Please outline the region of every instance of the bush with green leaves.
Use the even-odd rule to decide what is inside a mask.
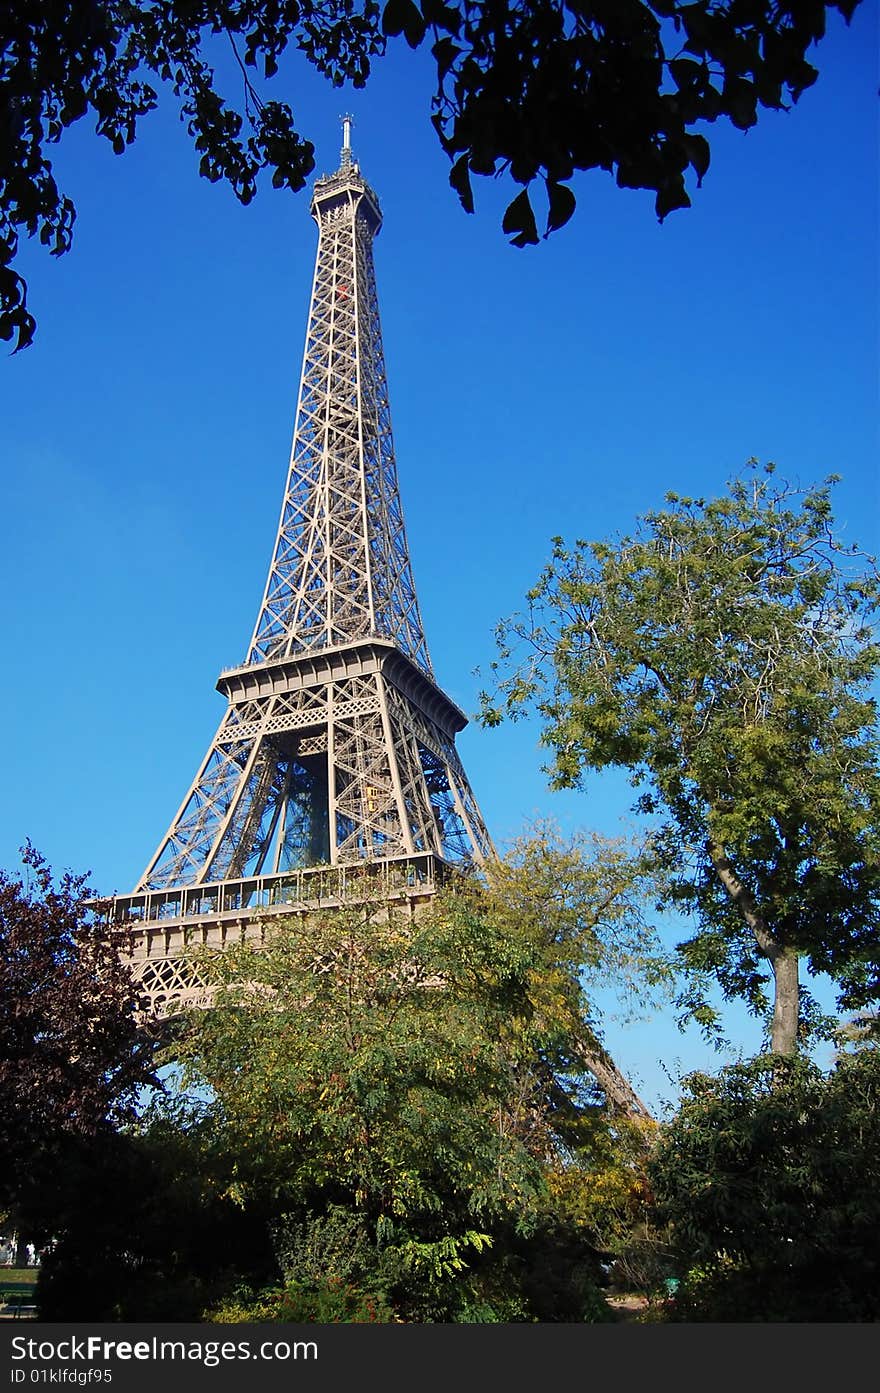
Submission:
[[[601,1289],[599,1257],[582,1230],[548,1212],[521,1231],[513,1224],[496,1226],[492,1238],[463,1260],[458,1244],[412,1240],[388,1248],[370,1242],[363,1216],[334,1205],[327,1214],[284,1226],[285,1238],[276,1251],[289,1254],[284,1283],[258,1289],[241,1287],[205,1313],[204,1319],[218,1323],[258,1322],[327,1323],[514,1323],[603,1322],[612,1319]],[[347,1254],[343,1243],[346,1233],[353,1245]],[[322,1255],[328,1259],[327,1269],[319,1269]]]
[[[725,1069],[716,1079],[694,1074],[677,1115],[664,1129],[647,1166],[655,1189],[657,1218],[670,1226],[676,1272],[681,1282],[674,1302],[675,1319],[713,1321],[877,1321],[880,1312],[880,1049],[870,1046],[840,1058],[828,1074],[806,1061],[767,1056]]]
[[[322,1280],[289,1282],[282,1287],[270,1287],[255,1293],[244,1287],[206,1313],[203,1319],[211,1323],[239,1324],[244,1323],[323,1324],[347,1323],[366,1324],[388,1324],[398,1319],[382,1293],[362,1289],[333,1277]]]

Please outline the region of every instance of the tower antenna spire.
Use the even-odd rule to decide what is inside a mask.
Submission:
[[[353,117],[349,114],[343,114],[341,117],[343,132],[343,141],[341,153],[341,169],[349,169],[352,164],[351,133],[351,127],[353,123]]]

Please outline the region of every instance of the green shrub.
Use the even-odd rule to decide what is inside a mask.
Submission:
[[[384,1324],[393,1322],[398,1318],[381,1293],[368,1291],[330,1276],[325,1282],[290,1282],[281,1288],[267,1288],[255,1294],[241,1289],[229,1300],[205,1313],[204,1320],[214,1323],[287,1323],[296,1324],[373,1323]]]
[[[841,1059],[827,1075],[808,1062],[771,1056],[726,1069],[716,1078],[694,1075],[678,1113],[664,1130],[650,1162],[660,1221],[669,1225],[680,1284],[672,1304],[674,1320],[754,1322],[877,1321],[880,1310],[880,1050],[868,1048]]]

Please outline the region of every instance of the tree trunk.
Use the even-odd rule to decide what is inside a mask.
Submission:
[[[762,913],[748,889],[737,877],[723,847],[711,840],[707,848],[717,875],[726,892],[753,933],[762,952],[770,963],[774,978],[774,1007],[771,1030],[771,1050],[775,1053],[792,1056],[796,1053],[799,1016],[798,955],[794,950],[783,945],[770,931]]]
[[[771,1048],[774,1053],[791,1056],[796,1053],[799,1016],[799,956],[794,950],[787,948],[778,951],[772,958],[775,986],[774,1008],[771,1032]]]

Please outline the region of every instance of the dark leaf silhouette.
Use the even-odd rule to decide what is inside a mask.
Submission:
[[[795,0],[783,7],[770,0],[631,0],[600,4],[579,0],[493,0],[493,4],[438,0],[349,0],[343,5],[216,0],[165,0],[164,4],[136,5],[111,0],[75,6],[65,0],[0,8],[0,269],[0,337],[19,349],[31,344],[36,329],[24,282],[12,267],[22,235],[36,238],[56,256],[71,248],[74,205],[57,186],[47,151],[73,123],[87,116],[117,154],[123,154],[166,88],[199,154],[199,172],[209,182],[226,182],[243,205],[253,200],[262,170],[275,188],[302,190],[315,167],[313,144],[299,133],[289,104],[266,100],[250,76],[285,80],[280,63],[288,47],[296,50],[335,87],[365,87],[374,63],[399,36],[413,49],[429,39],[437,73],[430,120],[453,167],[450,181],[466,211],[474,211],[470,174],[510,177],[527,190],[509,205],[503,227],[519,248],[538,240],[527,189],[536,178],[546,181],[550,200],[547,234],[567,223],[575,202],[567,186],[574,172],[602,169],[622,187],[653,189],[658,216],[690,204],[683,173],[692,168],[699,185],[709,166],[708,142],[693,127],[725,117],[743,131],[756,124],[759,108],[786,108],[815,80],[818,72],[805,56],[822,39],[829,10],[849,20],[861,0]],[[220,91],[210,50],[220,34],[230,41],[244,81],[243,112]]]

